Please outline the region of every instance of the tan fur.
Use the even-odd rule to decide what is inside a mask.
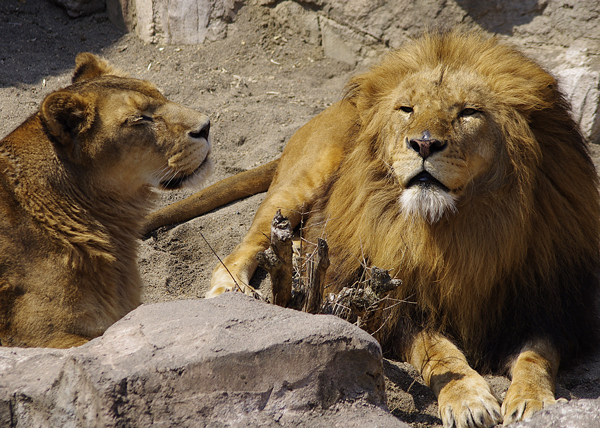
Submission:
[[[211,170],[208,136],[209,121],[206,116],[169,101],[149,82],[124,77],[103,60],[87,53],[78,55],[72,85],[48,95],[37,112],[0,142],[0,341],[3,346],[31,346],[66,347],[79,345],[103,333],[105,329],[139,304],[141,282],[137,267],[136,253],[142,218],[152,206],[154,186],[170,189],[202,180]]]
[[[276,175],[247,235],[224,263],[238,283],[245,289],[256,267],[255,254],[267,247],[270,221],[279,207],[297,226],[303,213],[308,217],[307,240],[327,237],[331,262],[326,293],[350,287],[370,265],[386,269],[404,282],[381,307],[377,324],[370,325],[386,352],[412,362],[438,396],[444,426],[488,426],[501,420],[499,403],[482,377],[470,367],[510,371],[514,380],[501,411],[506,422],[517,420],[554,401],[554,378],[559,363],[593,343],[598,286],[600,209],[596,174],[583,140],[552,77],[524,55],[484,34],[454,32],[426,35],[385,57],[380,65],[350,81],[346,97],[309,122],[294,135],[283,152]],[[214,270],[209,297],[234,288],[234,281],[222,265]]]
[[[536,340],[526,344],[510,365],[510,372],[512,379],[510,387],[502,404],[502,411],[505,425],[530,417],[534,413],[555,402],[555,382],[560,360],[560,356],[555,347],[548,340]]]
[[[420,371],[426,383],[433,391],[438,398],[439,413],[445,427],[453,427],[493,426],[502,420],[498,397],[494,393],[488,383],[474,370],[470,367],[464,354],[451,342],[440,334],[427,332],[421,332],[414,337],[410,351],[407,356],[407,361]]]
[[[271,221],[277,210],[281,209],[283,215],[289,218],[293,228],[299,224],[303,213],[307,213],[321,186],[325,184],[338,167],[344,155],[353,143],[346,136],[346,132],[351,128],[356,117],[355,107],[346,102],[338,102],[310,121],[294,134],[283,151],[272,183],[263,202],[259,208],[250,229],[241,243],[225,260],[226,270],[222,265],[218,265],[213,273],[210,290],[206,297],[213,297],[226,291],[236,289],[236,282],[249,294],[253,292],[248,286],[251,277],[258,265],[255,255],[269,246]]]
[[[184,222],[239,199],[264,192],[269,188],[279,161],[277,159],[261,166],[232,176],[218,182],[192,195],[185,199],[169,205],[149,214],[146,218],[141,233],[145,235],[163,226]]]

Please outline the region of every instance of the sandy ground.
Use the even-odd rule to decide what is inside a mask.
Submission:
[[[216,169],[208,184],[276,158],[293,132],[312,117],[340,98],[347,79],[370,65],[363,63],[353,67],[324,57],[321,49],[278,27],[269,19],[268,8],[242,8],[235,23],[229,26],[227,39],[198,46],[174,46],[146,45],[130,34],[123,34],[113,27],[104,14],[73,20],[61,9],[43,0],[1,0],[0,5],[0,136],[5,136],[29,115],[35,112],[44,96],[53,90],[68,85],[76,53],[90,51],[101,55],[132,76],[153,81],[170,99],[206,113],[211,117]],[[141,244],[139,264],[145,282],[144,302],[158,302],[179,299],[201,298],[207,290],[211,271],[217,261],[213,251],[224,257],[240,241],[264,195],[256,195],[175,227],[159,229]],[[416,427],[440,426],[434,397],[411,366],[403,363],[385,360],[389,407],[393,414]],[[600,396],[600,353],[560,372],[557,395],[567,398],[596,398]],[[191,195],[193,191],[185,190],[162,194],[160,204],[164,205]],[[508,380],[500,376],[489,376],[489,380],[501,397],[506,391]],[[600,159],[599,151],[593,147],[594,159]]]

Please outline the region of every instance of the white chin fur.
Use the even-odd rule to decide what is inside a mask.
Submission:
[[[438,222],[444,214],[455,214],[456,209],[456,197],[436,186],[424,186],[417,185],[404,190],[400,198],[400,202],[403,214],[408,217],[418,215],[431,224]]]
[[[203,163],[200,169],[194,172],[194,174],[183,183],[183,187],[188,188],[195,188],[201,186],[212,173],[214,170],[214,164],[209,156]]]

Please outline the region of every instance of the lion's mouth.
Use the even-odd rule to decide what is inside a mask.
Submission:
[[[434,186],[438,187],[447,192],[450,190],[447,187],[434,177],[430,173],[426,171],[422,171],[413,177],[408,183],[406,187],[409,188],[416,185],[426,187],[430,187]]]
[[[161,187],[166,190],[175,190],[179,189],[184,186],[187,182],[196,178],[197,176],[202,175],[202,170],[209,166],[211,162],[208,155],[201,164],[194,171],[189,174],[182,175],[160,182]]]

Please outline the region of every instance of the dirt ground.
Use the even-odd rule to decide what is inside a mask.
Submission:
[[[365,62],[353,67],[324,57],[321,49],[276,26],[270,18],[268,8],[246,7],[241,9],[235,22],[229,25],[227,39],[198,46],[174,46],[146,45],[133,35],[120,33],[103,13],[71,20],[63,10],[44,0],[1,0],[0,5],[0,137],[7,134],[37,109],[44,95],[68,84],[76,53],[90,51],[101,55],[132,76],[153,81],[172,100],[208,114],[212,118],[213,154],[217,169],[208,184],[276,158],[291,135],[305,122],[340,98],[347,79],[370,65]],[[208,288],[211,271],[217,261],[212,251],[223,257],[240,241],[264,195],[256,195],[175,227],[161,229],[141,243],[139,263],[145,283],[144,302],[155,302],[203,297]],[[394,415],[416,427],[440,426],[435,398],[414,370],[407,364],[385,360],[389,409]],[[598,398],[600,394],[600,352],[571,367],[560,371],[557,395],[566,398]],[[185,190],[162,194],[160,204],[164,205],[191,195],[193,191]],[[508,380],[500,376],[489,376],[489,381],[501,397],[506,391]],[[593,146],[594,159],[598,162],[600,151]],[[207,247],[201,233],[212,248]]]

